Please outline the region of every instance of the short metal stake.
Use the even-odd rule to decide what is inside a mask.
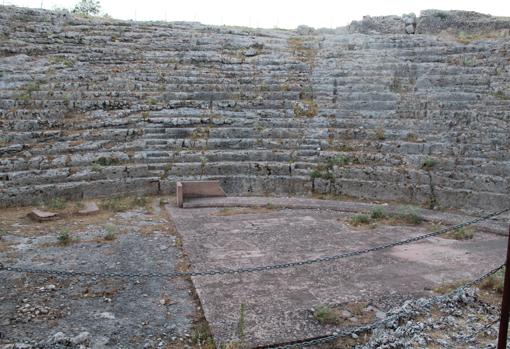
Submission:
[[[504,279],[503,299],[502,300],[501,315],[499,331],[498,340],[498,349],[506,349],[507,343],[510,304],[510,240],[510,225],[509,230],[507,252],[506,265]]]

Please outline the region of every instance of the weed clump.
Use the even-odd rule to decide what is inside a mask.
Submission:
[[[112,198],[108,198],[102,201],[101,205],[104,209],[115,212],[119,212],[124,211],[128,209],[127,205],[119,198],[118,197],[114,197]]]
[[[135,196],[132,200],[131,202],[132,206],[137,207],[143,207],[147,206],[148,202],[147,198],[144,196]]]
[[[60,245],[65,246],[73,242],[73,240],[70,234],[70,230],[67,228],[63,228],[59,233],[57,237],[57,240]]]
[[[335,310],[327,306],[323,306],[316,308],[313,314],[315,320],[322,324],[332,324],[334,325],[339,324],[340,320],[339,315]]]
[[[209,326],[206,321],[202,321],[196,325],[193,329],[191,333],[191,342],[196,345],[197,345],[201,348],[206,349],[214,349],[215,347],[213,338],[210,332]]]
[[[504,293],[503,292],[504,282],[505,268],[502,268],[502,269],[487,278],[480,283],[480,288],[485,290],[494,292],[500,294]]]
[[[51,64],[55,64],[62,65],[67,68],[73,67],[75,64],[74,60],[64,56],[54,56],[49,59],[49,61]]]
[[[387,217],[387,215],[386,210],[382,207],[377,207],[371,210],[371,218],[374,219],[383,219]]]
[[[510,100],[510,96],[506,95],[502,90],[497,90],[496,92],[492,93],[493,96],[498,99],[503,100]]]
[[[338,155],[338,156],[331,158],[328,159],[327,162],[330,168],[331,167],[335,166],[340,166],[347,165],[349,161],[348,158],[342,155]]]
[[[431,170],[433,168],[437,165],[437,160],[430,158],[428,158],[424,160],[421,165],[421,168],[427,171]]]
[[[366,225],[370,223],[370,219],[368,215],[364,214],[359,214],[351,217],[351,223],[353,226]]]
[[[448,239],[459,240],[468,240],[473,239],[474,235],[474,233],[472,229],[462,227],[448,233],[443,236]]]
[[[408,133],[405,137],[405,140],[409,142],[417,142],[418,140],[418,136],[416,134],[412,133]]]
[[[96,164],[102,166],[108,166],[117,165],[121,162],[116,158],[112,157],[113,158],[102,157],[100,157],[94,161],[93,160],[93,164]]]
[[[385,132],[384,128],[380,127],[375,130],[375,138],[378,140],[385,140]]]
[[[407,208],[407,209],[400,210],[396,215],[395,217],[401,221],[407,224],[416,225],[422,224],[424,220],[422,216],[415,209],[411,208]]]
[[[116,226],[112,224],[108,224],[105,228],[105,235],[103,236],[104,240],[108,241],[112,241],[116,239]]]
[[[60,198],[54,198],[48,202],[46,206],[51,209],[56,210],[61,210],[66,208],[67,204],[67,203],[64,199]]]

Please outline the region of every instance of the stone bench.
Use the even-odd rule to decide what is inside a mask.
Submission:
[[[187,198],[217,197],[225,197],[226,195],[219,183],[219,181],[185,181],[181,182],[176,182],[176,193],[177,203],[178,207],[183,207],[184,199]]]

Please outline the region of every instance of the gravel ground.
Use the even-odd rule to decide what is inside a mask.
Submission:
[[[62,277],[2,272],[0,276],[0,332],[6,337],[33,341],[51,347],[60,344],[70,347],[115,348],[174,348],[189,342],[193,321],[199,313],[198,305],[193,296],[191,282],[182,279],[138,278],[114,278]],[[55,222],[35,223],[26,220],[22,211],[4,219],[7,223],[3,229],[15,235],[5,234],[1,241],[0,262],[13,266],[35,266],[42,268],[82,271],[171,271],[177,269],[183,261],[183,255],[172,227],[162,211],[137,208],[125,212],[104,214],[87,217],[69,217]],[[67,230],[70,236],[68,244],[59,243],[57,236]],[[1,214],[13,213],[7,210]]]
[[[0,272],[0,349],[26,348],[175,348],[213,349],[206,330],[200,334],[205,338],[200,345],[196,340],[197,320],[204,316],[191,281],[184,279],[105,278],[63,277],[43,275]],[[102,211],[99,215],[83,217],[71,215],[54,222],[36,223],[24,218],[29,209],[8,209],[0,211],[0,229],[5,232],[0,239],[0,262],[10,266],[35,266],[42,268],[82,271],[135,271],[139,272],[185,270],[187,263],[180,237],[166,213],[159,207],[157,199],[146,208],[131,208],[122,212]],[[371,332],[356,334],[315,348],[354,348],[358,349],[387,348],[495,348],[497,333],[500,295],[472,288],[442,296],[427,296],[423,298],[394,299],[388,295],[388,304],[364,305],[363,310],[367,315],[357,315],[359,325],[380,321],[381,325]],[[313,322],[313,309],[307,308],[298,314]],[[58,236],[69,231],[69,240],[66,245],[58,241]],[[342,314],[350,312],[348,307],[341,310]],[[264,313],[256,319],[264,321]],[[115,238],[107,239],[108,233]]]

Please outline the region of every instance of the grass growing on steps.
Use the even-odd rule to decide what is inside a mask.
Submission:
[[[120,212],[139,207],[145,208],[149,202],[145,196],[135,196],[133,197],[127,197],[121,198],[119,197],[107,198],[103,200],[100,205],[103,209],[115,212]]]
[[[48,202],[45,206],[46,207],[49,209],[54,210],[62,210],[66,208],[67,207],[67,203],[64,199],[60,198],[54,198]]]

